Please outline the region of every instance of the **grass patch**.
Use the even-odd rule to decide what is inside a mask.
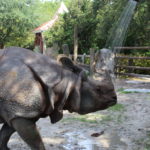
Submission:
[[[140,148],[142,147],[142,150],[150,150],[150,135],[147,135],[147,137],[144,137],[135,141],[138,145],[140,145],[139,149]]]
[[[110,115],[106,115],[102,117],[101,123],[105,123],[113,120],[113,119]]]
[[[116,123],[120,124],[124,122],[125,118],[124,113],[122,113],[126,110],[124,105],[122,104],[117,104],[113,106],[108,109],[109,110],[103,113],[103,112],[92,113],[84,115],[80,115],[76,114],[69,116],[66,118],[64,117],[62,120],[62,122],[70,123],[74,123],[78,122],[90,124],[105,124],[111,122],[109,123],[113,122],[111,123]]]
[[[141,92],[133,91],[123,91],[126,89],[123,88],[121,88],[116,91],[122,94],[126,94],[135,93],[139,93]]]
[[[74,121],[78,121],[88,123],[98,123],[97,119],[98,117],[98,115],[89,115],[91,114],[82,116],[79,115],[72,117],[65,118],[61,121],[65,122],[69,122],[72,121],[70,122]],[[99,117],[101,117],[100,115]]]
[[[135,93],[139,93],[141,92],[133,91],[123,91],[120,93],[125,94]]]
[[[113,119],[112,120],[117,123],[119,124],[123,123],[123,122],[125,118],[125,116],[123,114],[124,111],[126,110],[124,105],[122,104],[117,104],[107,109],[110,111],[113,111],[112,114],[111,112],[112,116]],[[114,112],[114,114],[113,116],[113,112]]]
[[[92,118],[94,119],[87,118],[82,116],[83,117],[79,117],[71,118],[77,121],[89,123],[98,123],[96,119]]]
[[[117,92],[121,92],[125,90],[124,88],[121,88],[117,89]]]
[[[121,114],[119,114],[116,118],[117,123],[119,124],[123,123],[124,116]]]
[[[87,123],[91,123],[95,124],[104,123],[110,121],[114,120],[113,119],[110,115],[94,114],[87,114],[89,115],[79,116],[79,115],[72,117],[65,118],[61,121],[64,122],[74,122],[72,121],[76,122],[77,121]]]
[[[125,110],[125,106],[122,104],[117,104],[109,108],[108,109],[108,110],[115,111],[124,111]]]

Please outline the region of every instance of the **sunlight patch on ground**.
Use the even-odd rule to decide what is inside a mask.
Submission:
[[[50,138],[44,137],[43,139],[44,143],[56,145],[54,144],[61,144],[66,141],[65,140],[64,138]]]
[[[150,89],[124,89],[124,92],[131,92],[144,93],[150,93]]]
[[[134,77],[133,78],[129,78],[128,82],[129,81],[133,81],[146,82],[150,82],[150,78],[146,77],[142,77],[138,78]]]
[[[111,132],[105,134],[99,137],[97,141],[99,141],[99,142],[102,146],[106,148],[110,148],[110,144],[111,146],[111,148],[118,148],[118,146],[122,147],[123,149],[127,147],[126,143],[121,139],[115,131],[111,131]]]
[[[110,121],[113,119],[111,116],[103,114],[94,113],[92,114],[93,113],[85,115],[84,116],[76,115],[76,114],[72,117],[65,118],[61,121],[63,122],[67,122],[78,121],[86,123],[86,122],[89,123],[100,123]]]
[[[11,143],[18,142],[18,138],[11,138],[9,141],[9,143]]]

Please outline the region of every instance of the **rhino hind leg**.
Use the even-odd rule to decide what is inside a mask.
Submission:
[[[5,123],[2,127],[2,129],[0,131],[0,150],[9,150],[9,148],[7,146],[8,140],[9,142],[10,136],[16,131],[14,129],[6,124]]]
[[[28,144],[31,149],[32,150],[45,150],[44,145],[42,141],[41,137],[37,129],[34,121],[22,118],[17,118],[13,120],[12,123],[12,124],[14,128],[18,133],[23,140]]]

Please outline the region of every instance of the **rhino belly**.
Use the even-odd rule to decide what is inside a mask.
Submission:
[[[30,118],[35,118],[39,117],[42,112],[44,111],[45,105],[43,96],[42,91],[42,87],[41,87],[39,82],[37,81],[36,80],[28,67],[20,62],[19,62],[15,60],[15,61],[4,63],[0,68],[0,117],[2,118],[9,124],[11,124],[11,120],[17,117]]]

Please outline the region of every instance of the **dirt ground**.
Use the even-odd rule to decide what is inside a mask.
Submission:
[[[127,92],[123,90],[128,89],[150,89],[150,80],[133,80],[128,81],[123,79],[115,81],[118,98],[118,103],[117,105],[106,110],[97,112],[82,116],[72,113],[64,112],[64,118],[59,122],[55,124],[51,124],[49,118],[41,119],[36,123],[43,139],[46,149],[47,150],[150,150],[150,92],[145,93],[143,92]],[[16,133],[11,137],[8,146],[13,150],[29,150],[29,148]]]

